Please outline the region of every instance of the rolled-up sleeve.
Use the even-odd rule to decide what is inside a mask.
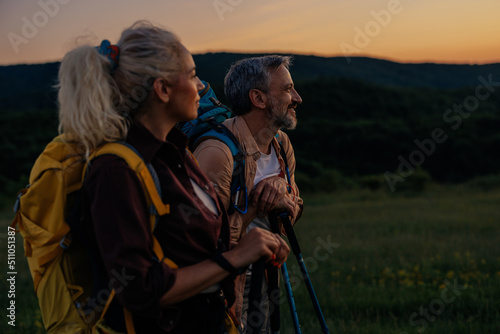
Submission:
[[[99,250],[108,275],[108,287],[115,289],[117,298],[123,306],[139,315],[147,317],[157,317],[161,311],[158,300],[175,284],[176,271],[153,259],[154,254],[151,228],[149,220],[149,211],[142,186],[134,171],[130,169],[124,161],[117,157],[109,155],[100,157],[94,160],[84,187],[90,206],[90,212],[93,229]]]
[[[230,197],[230,191],[233,168],[233,158],[229,149],[225,144],[217,140],[209,139],[202,142],[196,149],[193,154],[198,162],[201,169],[207,176],[214,186],[225,207],[228,208]]]
[[[231,185],[234,161],[229,147],[221,141],[213,139],[208,139],[199,144],[199,145],[193,153],[201,169],[212,183],[227,211],[230,207],[231,193]],[[242,232],[242,215],[238,213],[234,213],[229,220],[231,240],[235,242],[239,240]]]

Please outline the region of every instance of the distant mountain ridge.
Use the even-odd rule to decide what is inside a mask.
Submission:
[[[363,57],[352,57],[350,63],[343,57],[323,57],[303,55],[295,55],[291,70],[294,80],[301,81],[308,81],[326,77],[340,77],[356,79],[384,86],[415,87],[422,87],[446,89],[460,88],[477,85],[477,77],[491,74],[495,77],[500,77],[500,63],[477,65],[449,64],[423,63],[419,64],[401,63],[379,59]],[[225,74],[233,62],[248,57],[262,55],[260,54],[209,53],[201,55],[195,55],[194,58],[201,77],[205,76],[218,83],[222,81]]]
[[[421,87],[445,89],[451,89],[478,85],[478,77],[492,75],[494,79],[500,78],[500,63],[481,65],[463,65],[424,63],[420,64],[407,64],[378,59],[359,57],[352,57],[350,64],[344,57],[324,57],[301,55],[294,55],[294,61],[291,70],[293,78],[297,82],[313,81],[323,78],[340,77],[354,79],[384,86],[413,87]],[[0,66],[0,110],[17,110],[54,108],[55,94],[54,86],[57,80],[58,62],[43,64]],[[262,54],[250,54],[228,53],[215,53],[199,54],[193,56],[197,66],[197,71],[200,78],[209,82],[216,87],[222,88],[224,76],[231,64],[240,59]]]

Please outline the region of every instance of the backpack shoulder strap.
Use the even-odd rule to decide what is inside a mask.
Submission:
[[[90,160],[102,155],[111,154],[118,156],[123,159],[132,170],[135,171],[144,188],[147,195],[147,200],[151,206],[150,215],[151,232],[153,232],[156,227],[159,217],[170,213],[170,208],[169,204],[164,204],[161,198],[161,188],[157,174],[152,165],[146,163],[135,147],[125,142],[112,142],[99,147],[91,156]],[[176,269],[179,267],[173,261],[165,257],[162,248],[154,234],[152,235],[153,245],[153,250],[158,261],[163,262],[171,268]],[[135,333],[132,316],[129,310],[124,308],[124,316],[128,333]],[[101,315],[100,319],[102,320],[108,308],[112,301],[115,294],[113,290],[105,305],[105,310]],[[86,169],[85,167],[83,178],[85,175]]]
[[[234,197],[234,201],[227,210],[230,215],[234,213],[235,210],[244,215],[248,209],[248,196],[245,179],[245,152],[237,138],[235,136],[224,124],[213,121],[211,124],[211,129],[197,139],[193,146],[195,148],[203,141],[209,139],[215,139],[221,141],[227,145],[230,150],[233,157],[233,171],[231,180],[230,191],[231,197]],[[240,200],[240,196],[243,196],[243,207],[239,207]]]
[[[124,160],[133,171],[135,171],[144,187],[147,195],[147,200],[151,206],[150,215],[151,231],[154,231],[159,217],[170,213],[170,208],[169,204],[164,204],[161,198],[161,189],[158,177],[156,172],[151,164],[146,164],[139,152],[131,145],[125,142],[112,142],[104,145],[99,148],[91,155],[91,159],[107,154],[112,154],[118,156]],[[165,257],[162,249],[157,239],[153,236],[153,248],[158,261],[166,263],[170,268],[175,269],[179,267],[171,260]]]
[[[91,155],[91,159],[107,154],[111,154],[116,155],[123,159],[129,166],[138,175],[140,180],[144,185],[150,200],[160,216],[170,213],[170,208],[169,204],[163,204],[161,197],[161,188],[156,185],[158,182],[156,173],[150,164],[149,167],[134,147],[128,144],[120,142],[114,142],[103,145],[99,148]]]
[[[218,122],[213,119],[209,119],[205,121],[205,122],[210,124],[210,130],[207,131],[198,138],[196,140],[193,144],[193,152],[199,144],[203,141],[210,138],[214,138],[219,140],[225,143],[230,149],[233,157],[238,157],[238,159],[244,159],[244,151],[239,141],[231,131],[223,124]]]
[[[287,184],[288,182],[287,189],[290,194],[292,192],[291,183],[290,171],[289,170],[288,161],[284,147],[280,138],[279,133],[274,137],[277,139],[280,149],[280,154],[284,162],[285,165],[286,179]]]

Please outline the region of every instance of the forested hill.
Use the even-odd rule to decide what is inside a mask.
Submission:
[[[473,178],[500,174],[500,64],[471,66],[465,65],[405,64],[366,58],[352,58],[350,64],[343,58],[325,58],[297,55],[291,72],[303,102],[297,110],[298,122],[297,130],[287,132],[292,140],[297,155],[297,176],[303,190],[331,190],[346,180],[367,178],[369,180],[398,186],[408,184],[406,178],[422,173],[439,182],[463,182]],[[32,164],[47,142],[57,134],[57,112],[54,89],[59,63],[0,67],[0,159],[9,163],[0,164],[0,193],[14,193],[26,183]],[[195,55],[199,77],[210,82],[218,96],[224,102],[221,80],[232,62],[250,55],[222,53]]]
[[[322,78],[337,77],[356,79],[383,86],[413,87],[420,87],[450,89],[477,85],[479,76],[486,77],[491,74],[494,78],[500,77],[500,63],[485,65],[409,64],[405,64],[370,58],[350,58],[350,63],[343,57],[336,57],[328,58],[312,56],[296,55],[291,71],[295,81],[309,81]],[[56,83],[59,62],[43,64],[28,65],[0,66],[0,110],[19,111],[54,107],[55,93],[53,87]],[[221,88],[224,76],[232,63],[240,59],[256,55],[231,53],[209,53],[194,56],[200,78],[211,83],[215,88]]]
[[[500,78],[500,63],[481,65],[457,65],[426,63],[420,64],[406,64],[372,58],[356,57],[350,58],[350,62],[345,57],[332,57],[328,58],[313,56],[295,55],[291,70],[294,80],[310,80],[329,77],[339,77],[356,79],[384,86],[415,87],[444,88],[456,88],[476,85],[478,76],[485,76],[490,74]],[[194,57],[200,77],[217,83],[222,82],[225,74],[232,63],[240,59],[256,55],[227,53],[197,55]]]

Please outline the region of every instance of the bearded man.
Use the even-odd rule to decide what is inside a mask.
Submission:
[[[302,101],[294,86],[289,70],[292,57],[273,55],[243,59],[232,65],[224,80],[224,91],[236,117],[227,120],[223,123],[237,138],[244,152],[245,158],[245,171],[234,171],[234,173],[243,172],[248,193],[248,207],[243,194],[236,196],[231,194],[231,181],[233,177],[233,157],[227,145],[216,139],[205,140],[193,152],[201,168],[210,179],[228,211],[231,230],[231,239],[234,244],[250,229],[257,227],[270,230],[269,213],[273,210],[286,210],[294,224],[302,212],[303,204],[294,176],[296,164],[293,148],[288,137],[281,129],[293,130],[297,125],[296,108]],[[267,275],[263,275],[261,299],[258,306],[260,314],[248,314],[248,297],[251,286],[252,268],[236,279],[236,301],[233,311],[236,321],[245,334],[249,324],[259,322],[260,333],[268,333],[270,308],[267,290]]]

